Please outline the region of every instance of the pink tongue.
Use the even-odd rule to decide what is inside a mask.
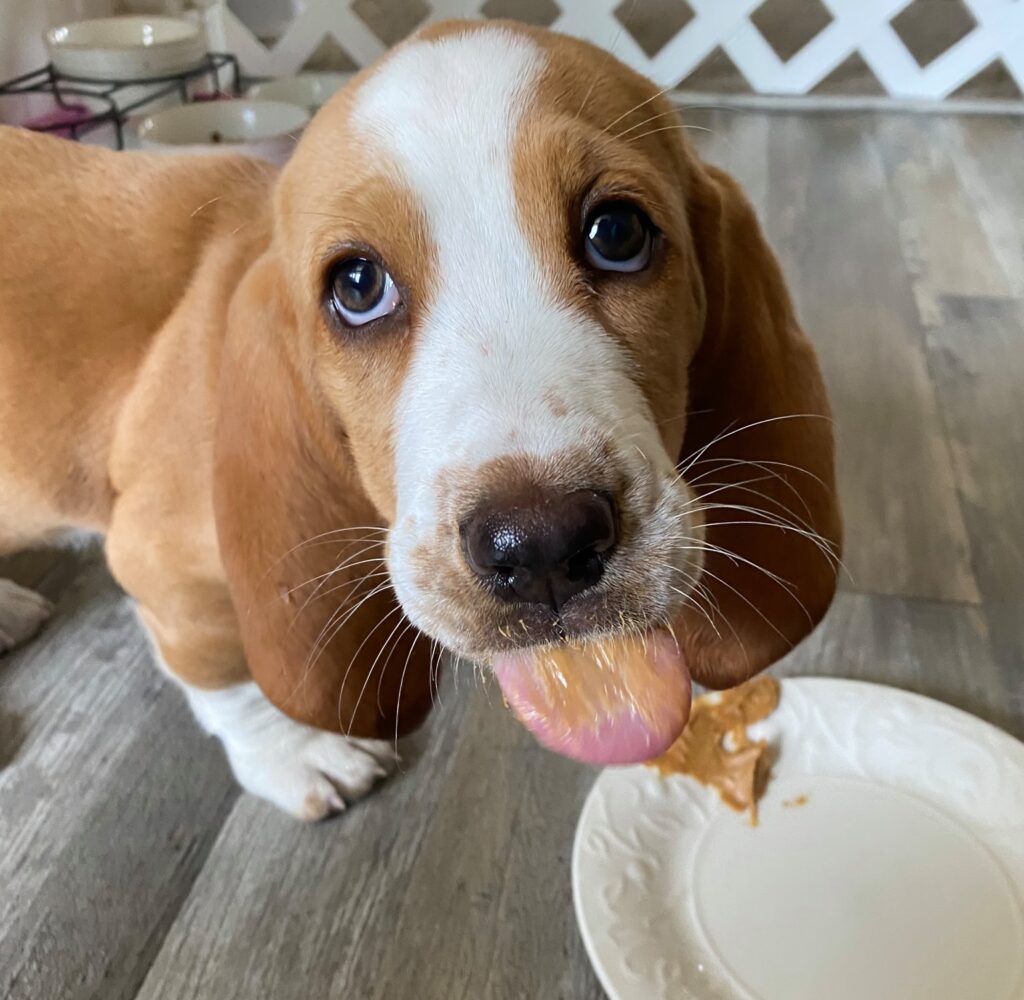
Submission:
[[[689,672],[675,640],[667,632],[657,631],[631,639],[617,639],[498,657],[492,664],[505,698],[518,718],[543,746],[566,756],[595,765],[627,764],[648,760],[663,753],[681,734],[689,715],[691,692]]]

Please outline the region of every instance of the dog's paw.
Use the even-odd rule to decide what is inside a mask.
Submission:
[[[33,636],[41,627],[53,612],[53,605],[44,597],[7,579],[0,579],[0,655]]]
[[[236,778],[244,789],[304,821],[318,821],[342,811],[346,805],[364,796],[376,782],[393,771],[399,760],[390,743],[379,740],[352,738],[306,726],[287,717],[267,700],[256,684],[252,682],[216,691],[186,690],[196,716],[206,729],[221,739]]]
[[[397,764],[397,758],[390,746],[382,741],[352,739],[292,723],[298,731],[283,739],[276,738],[265,741],[224,743],[237,780],[249,792],[267,800],[303,821],[314,822],[339,813],[349,804],[366,795],[375,783],[392,772]]]

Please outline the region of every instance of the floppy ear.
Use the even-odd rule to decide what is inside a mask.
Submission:
[[[679,466],[705,505],[707,552],[703,582],[710,592],[710,600],[699,600],[714,624],[693,607],[685,610],[682,631],[693,677],[710,688],[738,684],[778,659],[809,633],[825,613],[834,594],[842,525],[834,486],[832,417],[814,350],[799,327],[777,263],[739,186],[727,174],[692,160],[693,184],[689,212],[706,298],[706,323],[701,344],[689,370],[690,413]]]
[[[317,391],[309,363],[303,363],[296,326],[274,258],[268,253],[251,268],[233,298],[221,366],[214,454],[214,502],[218,539],[250,672],[271,703],[301,722],[357,736],[391,738],[417,725],[430,709],[429,643],[405,618],[384,572],[382,519],[361,488],[344,434]]]

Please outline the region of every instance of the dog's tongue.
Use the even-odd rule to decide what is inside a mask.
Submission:
[[[595,765],[627,764],[648,760],[663,753],[680,735],[689,717],[691,690],[688,668],[675,640],[667,632],[655,631],[643,635],[570,646],[561,646],[499,657],[492,664],[505,698],[519,719],[541,744],[560,754]]]

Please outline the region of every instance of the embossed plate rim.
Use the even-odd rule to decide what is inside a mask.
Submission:
[[[1024,900],[1024,744],[999,728],[954,706],[902,689],[852,679],[803,677],[783,679],[783,701],[774,716],[751,729],[757,735],[782,742],[772,779],[778,783],[801,775],[862,777],[908,793],[956,815],[985,844],[1008,875],[1018,902]],[[652,769],[642,766],[607,769],[598,776],[581,810],[572,850],[572,888],[576,921],[592,964],[610,1000],[670,998],[682,1000],[744,1000],[751,995],[722,968],[709,968],[700,960],[713,958],[695,917],[678,921],[678,903],[673,904],[673,919],[666,922],[667,902],[650,890],[671,877],[648,866],[660,839],[671,840],[673,856],[697,850],[704,827],[727,809],[713,792],[683,778],[662,781]],[[947,770],[935,773],[935,741],[913,737],[913,728],[940,738],[951,768],[977,765],[979,753],[988,782],[949,782]],[[612,899],[627,916],[613,923],[599,915],[598,893]],[[627,793],[634,797],[612,823],[609,800]],[[673,937],[672,960],[658,953],[658,941],[667,934]],[[581,891],[584,867],[589,878],[587,892]],[[829,710],[836,715],[831,729],[827,723]],[[851,746],[859,750],[855,759],[848,751]],[[608,861],[597,860],[598,848]]]

